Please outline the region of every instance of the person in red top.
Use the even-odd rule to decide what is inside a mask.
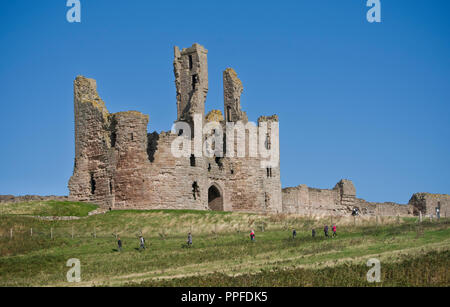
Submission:
[[[336,229],[336,225],[333,225],[332,228],[333,233],[333,237],[337,236]]]
[[[251,241],[255,241],[255,234],[253,230],[252,229],[250,235]]]

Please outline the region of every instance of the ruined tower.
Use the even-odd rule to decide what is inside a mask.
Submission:
[[[176,46],[174,48],[174,68],[177,103],[177,120],[192,123],[193,114],[201,114],[203,119],[205,114],[205,103],[208,90],[208,76],[207,55],[208,51],[202,46],[198,44],[193,44],[193,46],[189,48],[185,48],[181,50]]]
[[[200,130],[199,138],[192,138],[190,142],[200,139],[202,143],[214,135],[214,149],[223,147],[224,156],[216,152],[211,156],[200,153],[177,156],[173,153],[174,145],[184,135],[172,131],[148,133],[149,116],[136,111],[109,113],[97,90],[97,84],[95,80],[79,76],[74,81],[75,149],[73,174],[68,183],[71,199],[95,203],[106,209],[186,209],[275,213],[279,212],[303,214],[336,215],[349,215],[354,208],[359,208],[362,215],[407,216],[418,214],[436,215],[438,208],[442,216],[446,216],[450,209],[450,195],[422,193],[414,194],[408,205],[392,203],[375,203],[356,198],[356,190],[351,180],[342,180],[332,189],[322,189],[310,188],[305,185],[281,190],[279,134],[279,120],[277,115],[259,117],[256,123],[249,121],[245,112],[241,108],[241,96],[243,92],[243,85],[236,72],[228,67],[223,73],[224,111],[212,110],[205,118],[205,104],[208,88],[207,50],[198,43],[184,49],[174,48],[174,67],[177,107],[177,121],[185,122],[193,127],[194,114],[199,114],[204,123]]]
[[[231,68],[227,68],[223,73],[223,82],[224,100],[225,122],[235,122],[240,121],[246,122],[248,121],[246,113],[241,110],[241,106],[240,101],[243,90],[243,86],[241,80],[237,77],[237,73]]]
[[[108,131],[111,123],[108,111],[104,103],[99,96],[97,92],[97,85],[95,80],[78,76],[74,82],[74,104],[75,126],[75,150],[74,173],[69,182],[69,187],[71,196],[80,200],[93,200],[95,196],[102,195],[102,197],[107,194],[108,187],[105,179],[110,176],[107,166],[111,157],[108,152],[111,147],[111,139]]]
[[[200,115],[204,123],[200,130],[200,137],[189,140],[193,144],[196,139],[200,139],[200,146],[210,135],[220,135],[214,142],[214,149],[225,147],[223,140],[227,140],[227,120],[234,124],[231,141],[237,153],[240,148],[244,155],[221,156],[215,151],[213,156],[206,155],[202,150],[199,154],[175,155],[173,149],[181,135],[172,131],[148,133],[149,116],[136,111],[109,113],[104,103],[98,95],[96,80],[78,76],[74,83],[75,132],[75,160],[73,174],[69,181],[70,198],[77,200],[93,202],[110,209],[184,209],[259,212],[281,212],[281,188],[279,162],[266,166],[269,157],[257,155],[261,151],[258,144],[264,144],[263,148],[278,157],[278,129],[272,134],[274,123],[278,124],[278,116],[260,117],[257,123],[248,122],[246,114],[241,110],[240,97],[243,91],[243,86],[235,71],[229,67],[223,72],[225,119],[220,110],[213,110],[205,118],[205,104],[208,88],[207,50],[198,44],[193,44],[190,48],[174,48],[174,69],[177,104],[177,121],[185,122],[194,127],[194,114]],[[203,131],[206,123],[215,125],[207,132]],[[261,127],[266,124],[269,128],[258,135]],[[239,121],[245,122],[239,132]],[[250,135],[249,130],[256,131]]]
[[[145,181],[148,162],[147,145],[147,125],[149,120],[148,116],[136,111],[109,113],[103,101],[98,95],[96,81],[79,75],[74,82],[75,144],[75,158],[73,174],[69,181],[70,196],[75,199],[83,201],[89,201],[101,204],[108,207],[114,207],[116,202],[133,202],[135,206],[139,205],[142,199],[146,194]]]

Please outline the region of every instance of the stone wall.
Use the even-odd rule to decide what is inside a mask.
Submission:
[[[173,66],[176,92],[177,121],[191,126],[191,135],[185,135],[183,131],[148,133],[149,116],[136,111],[109,113],[104,102],[98,95],[96,81],[80,76],[74,81],[75,151],[74,171],[69,181],[70,199],[98,203],[102,208],[123,209],[129,208],[146,209],[188,209],[237,211],[271,213],[293,213],[305,215],[348,215],[357,207],[363,215],[410,216],[420,211],[424,214],[433,214],[437,206],[441,206],[441,216],[446,215],[449,210],[450,196],[424,193],[414,194],[408,205],[392,203],[375,203],[356,198],[356,189],[350,180],[342,179],[331,189],[318,189],[300,185],[296,187],[281,189],[281,178],[279,160],[272,164],[260,151],[261,147],[279,156],[279,145],[278,116],[260,116],[255,124],[249,121],[241,106],[241,97],[244,87],[236,72],[230,67],[223,71],[224,114],[219,110],[214,110],[205,115],[205,104],[208,91],[208,78],[207,49],[195,43],[191,48],[181,49],[175,46]],[[205,123],[217,122],[223,132],[214,142],[214,146],[222,147],[225,157],[215,151],[213,156],[197,155],[175,157],[170,147],[177,138],[187,138],[194,149],[193,139],[199,129],[202,142],[216,135],[216,130],[204,131]],[[200,114],[203,122],[201,127],[194,125],[194,114]],[[267,127],[267,131],[261,132],[260,128]],[[258,131],[254,137],[251,131]]]
[[[411,216],[413,212],[411,205],[405,205],[393,203],[382,203],[368,202],[362,199],[356,198],[356,190],[353,184],[350,180],[343,179],[337,183],[333,189],[322,189],[312,188],[302,185],[283,189],[282,194],[283,212],[304,215],[335,216],[340,216],[351,215],[353,208],[358,208],[361,215],[398,216]]]
[[[335,215],[339,205],[339,194],[337,190],[333,190],[310,188],[303,184],[296,187],[292,187],[283,189],[282,199],[283,209],[283,213],[290,213],[302,215]]]
[[[224,104],[225,118],[226,122],[236,122],[240,120],[247,123],[248,119],[246,113],[241,110],[240,98],[243,91],[243,86],[241,81],[238,77],[236,72],[231,68],[227,68],[223,73]]]
[[[450,195],[444,194],[419,193],[415,193],[410,199],[409,203],[413,208],[413,213],[417,216],[421,211],[424,216],[436,216],[436,208],[440,208],[440,217],[446,217],[450,216]]]
[[[365,215],[377,216],[412,216],[413,212],[412,206],[404,204],[400,204],[392,202],[376,203],[378,202],[368,202],[362,199],[356,199],[355,207],[359,209],[361,213]]]
[[[238,145],[240,140],[244,140],[245,156],[205,156],[175,157],[171,150],[172,143],[179,137],[186,137],[193,143],[194,132],[190,135],[169,132],[147,133],[148,116],[136,111],[121,112],[110,114],[97,92],[96,81],[80,76],[74,82],[75,133],[75,159],[73,176],[69,180],[70,197],[74,199],[96,203],[105,208],[120,209],[132,208],[145,209],[185,209],[265,212],[282,212],[282,206],[279,161],[270,167],[264,166],[265,158],[249,155],[250,150],[258,148],[258,142],[270,142],[265,144],[279,153],[278,116],[260,117],[257,125],[268,124],[268,135],[257,135],[255,140],[249,139],[249,129],[241,135],[232,133],[227,136],[226,124],[241,121],[247,124],[248,120],[246,114],[241,110],[240,97],[243,90],[243,86],[235,71],[229,68],[224,71],[224,110],[233,109],[232,116],[225,118],[219,110],[215,110],[204,117],[204,105],[208,91],[207,50],[195,43],[192,47],[181,50],[175,46],[174,72],[177,97],[177,121],[188,123],[193,128],[193,114],[201,114],[204,122],[213,120],[218,122],[224,132],[223,138],[231,137],[236,154],[240,149]],[[209,134],[201,135],[203,141]]]
[[[183,49],[181,50],[177,47],[174,48],[174,67],[175,81],[177,96],[177,120],[181,120],[191,122],[193,118],[193,114],[200,114],[205,115],[205,103],[208,90],[208,76],[207,55],[208,51],[202,46],[198,44],[194,44],[192,47]]]

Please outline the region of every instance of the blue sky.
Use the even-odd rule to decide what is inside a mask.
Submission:
[[[281,170],[283,187],[301,184],[322,188],[331,188],[342,178],[353,179],[359,197],[372,201],[392,201],[406,203],[414,192],[449,193],[450,171],[450,56],[450,2],[445,0],[422,1],[382,0],[382,23],[367,23],[365,0],[327,0],[265,1],[261,0],[131,1],[81,0],[82,10],[81,23],[67,23],[65,0],[28,1],[3,1],[0,7],[0,96],[1,110],[0,133],[0,194],[68,194],[67,182],[72,173],[74,152],[73,81],[78,74],[97,79],[99,92],[111,112],[137,110],[150,115],[149,131],[168,131],[176,117],[176,102],[173,69],[173,46],[188,47],[197,41],[209,50],[209,92],[205,109],[223,109],[222,72],[226,67],[234,67],[244,84],[242,106],[253,122],[260,115],[278,114],[280,119]]]

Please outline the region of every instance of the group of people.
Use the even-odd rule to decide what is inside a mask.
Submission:
[[[141,234],[139,237],[139,251],[144,250],[146,249],[145,244],[145,240]],[[121,252],[122,252],[122,242],[120,238],[120,236],[117,237],[118,251]]]
[[[331,227],[333,233],[332,236],[333,237],[337,236],[337,228],[335,224],[334,223]],[[324,228],[324,233],[325,237],[329,237],[330,236],[329,233],[329,229],[328,225],[325,225]]]
[[[137,250],[141,251],[146,249],[145,244],[145,240],[141,234],[139,237],[139,249]],[[187,247],[191,247],[193,243],[191,231],[190,233],[189,231],[186,244]],[[122,250],[122,242],[120,238],[120,236],[117,237],[118,251],[121,252]],[[335,224],[332,224],[331,228],[333,233],[332,236],[333,237],[337,236],[337,228]],[[324,233],[325,237],[330,237],[329,233],[329,229],[328,225],[324,225]],[[254,230],[251,230],[250,234],[250,238],[251,242],[255,242],[256,235],[255,234]],[[293,239],[295,239],[297,235],[296,229],[293,229],[292,233]],[[316,235],[316,231],[313,227],[312,232],[313,239]]]
[[[138,250],[141,251],[146,249],[144,236],[140,235],[139,238],[139,246]],[[118,251],[121,252],[122,252],[122,242],[119,235],[118,237],[117,235],[117,239]],[[192,236],[190,232],[188,234],[187,243],[187,247],[191,247],[192,243]]]
[[[332,236],[332,237],[336,237],[337,235],[337,226],[334,224],[332,224],[331,228],[333,233]],[[330,237],[329,233],[329,229],[328,225],[325,225],[323,230],[324,232],[324,236],[326,237]],[[316,236],[316,231],[313,227],[312,232],[312,237],[315,238]],[[295,238],[297,234],[295,228],[293,231],[293,237],[295,240]]]

